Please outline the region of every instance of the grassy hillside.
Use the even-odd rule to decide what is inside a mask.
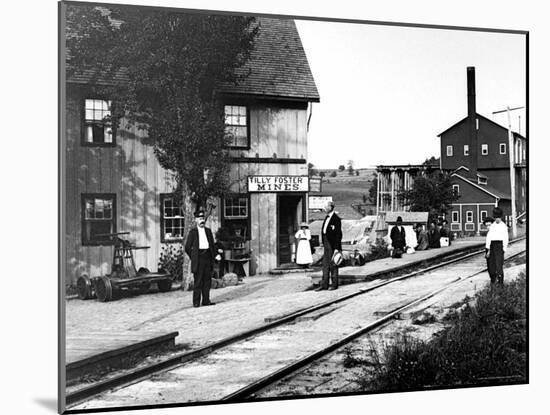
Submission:
[[[321,170],[328,174],[323,178],[322,191],[322,195],[332,196],[338,211],[344,213],[344,218],[347,219],[345,213],[350,211],[347,209],[353,204],[363,204],[363,195],[367,196],[367,203],[371,203],[368,196],[375,169],[357,169],[360,173],[359,176],[350,176],[347,171],[343,172],[338,172],[336,177],[329,177],[331,170]]]

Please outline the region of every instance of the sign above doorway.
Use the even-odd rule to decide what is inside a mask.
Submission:
[[[248,192],[309,192],[309,185],[308,176],[293,176],[278,175],[274,176],[248,176]]]

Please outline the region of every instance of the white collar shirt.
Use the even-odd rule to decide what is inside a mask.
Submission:
[[[205,229],[206,228],[198,226],[200,227],[197,227],[199,239],[199,249],[208,249],[209,247],[209,243],[206,234]]]
[[[327,234],[326,233],[328,226],[329,223],[331,219],[333,214],[334,214],[334,210],[332,210],[327,216],[325,219],[324,225],[323,228],[323,234]]]
[[[508,229],[507,225],[503,222],[497,223],[495,222],[490,225],[490,227],[486,237],[486,248],[489,249],[492,241],[502,241],[503,245],[503,250],[506,251],[508,244],[509,240],[508,233]]]

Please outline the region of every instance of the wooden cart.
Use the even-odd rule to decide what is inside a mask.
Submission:
[[[120,237],[120,235],[126,235],[130,232],[121,232],[117,233],[97,235],[111,238],[113,242],[113,260],[110,274],[104,276],[90,277],[85,274],[79,277],[77,281],[77,290],[79,298],[84,300],[96,297],[99,301],[104,302],[118,298],[123,290],[130,290],[138,294],[147,293],[152,283],[157,284],[159,291],[164,293],[171,290],[173,277],[169,274],[163,273],[152,273],[146,268],[142,267],[136,270],[133,254],[133,250],[144,249],[148,249],[148,246],[139,247],[134,245],[127,240]]]

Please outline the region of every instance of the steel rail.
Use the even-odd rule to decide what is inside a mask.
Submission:
[[[66,394],[65,399],[66,406],[71,406],[84,401],[103,392],[119,387],[136,383],[158,372],[175,368],[184,363],[197,359],[229,345],[246,339],[292,321],[299,317],[372,291],[389,284],[416,276],[469,258],[483,253],[485,249],[480,249],[425,268],[392,278],[343,296],[312,306],[304,308],[268,323],[223,339],[189,352],[185,352],[155,363],[97,382]],[[510,244],[518,242],[525,238],[518,238],[510,242]],[[389,275],[397,270],[391,270]],[[378,278],[384,274],[377,274]]]
[[[362,328],[355,331],[334,343],[286,366],[232,393],[220,399],[220,401],[236,403],[247,401],[246,398],[289,375],[323,357],[346,345],[352,341],[372,331],[393,319],[408,308],[415,306],[429,299],[456,284],[464,281],[487,271],[487,267],[483,269],[465,277],[458,277],[446,285],[420,297],[390,312],[384,316]],[[526,252],[525,250],[513,255],[504,261],[507,262]]]

